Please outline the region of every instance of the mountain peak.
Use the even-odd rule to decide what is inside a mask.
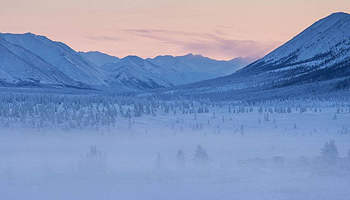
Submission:
[[[191,53],[184,55],[184,57],[204,57],[200,54],[194,54]]]
[[[130,55],[128,56],[127,56],[121,59],[124,60],[141,60],[143,59],[135,55]]]
[[[280,80],[288,77],[289,84],[293,79],[296,81],[307,81],[325,79],[335,77],[342,77],[347,75],[350,55],[349,54],[350,45],[349,41],[350,35],[350,15],[346,13],[334,13],[316,22],[296,36],[263,58],[242,69],[239,73],[256,74],[271,74],[273,73],[277,75],[284,74]]]
[[[313,24],[316,25],[321,24],[325,24],[327,26],[331,26],[343,19],[347,19],[350,18],[350,14],[342,12],[335,12],[337,13],[333,13],[326,17],[320,20]]]
[[[349,13],[341,12],[334,12],[336,13],[332,13],[332,14],[328,16],[338,16],[339,17],[350,16],[350,14]]]
[[[78,53],[86,58],[96,65],[100,67],[101,66],[108,63],[115,63],[119,62],[120,59],[117,57],[109,55],[108,54],[97,51],[90,51],[88,52],[78,52]]]

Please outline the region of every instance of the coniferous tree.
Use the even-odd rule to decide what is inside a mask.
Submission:
[[[322,162],[326,164],[332,165],[336,164],[339,159],[339,155],[337,147],[334,140],[330,140],[329,144],[328,142],[325,143],[324,148],[321,149],[321,155],[320,157]]]
[[[193,160],[196,166],[206,166],[208,163],[208,154],[207,156],[206,152],[201,145],[198,145],[196,150],[195,152],[195,156]]]
[[[158,151],[158,155],[156,161],[156,170],[161,170],[163,167],[163,162],[161,158],[161,155]]]
[[[241,134],[242,135],[244,135],[244,128],[243,123],[240,128]]]
[[[333,117],[333,120],[336,120],[337,118],[337,114],[335,113]]]
[[[176,156],[177,160],[177,167],[180,168],[184,168],[186,164],[186,161],[184,152],[180,149],[177,154]]]

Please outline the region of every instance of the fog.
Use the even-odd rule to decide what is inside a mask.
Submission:
[[[117,115],[115,124],[76,127],[72,124],[69,128],[45,121],[39,126],[33,125],[32,120],[27,123],[23,123],[13,117],[2,115],[0,150],[0,199],[23,199],[27,200],[56,199],[213,199],[347,199],[350,194],[350,158],[348,154],[350,143],[348,128],[350,119],[348,107],[319,103],[318,106],[292,107],[285,106],[285,112],[281,112],[274,106],[256,106],[208,105],[205,112],[199,112],[195,104],[196,112],[188,112],[183,109],[174,108],[167,112],[167,105],[151,114],[143,114],[137,117],[137,112],[128,117]],[[130,104],[123,107],[133,110],[137,109]],[[77,121],[68,116],[68,122]]]

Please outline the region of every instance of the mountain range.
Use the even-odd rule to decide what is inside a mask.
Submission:
[[[227,76],[200,82],[172,88],[162,93],[167,94],[176,94],[184,96],[195,96],[225,99],[264,99],[269,96],[292,97],[308,94],[309,95],[325,94],[340,90],[349,90],[350,82],[350,15],[346,13],[335,13],[316,22],[293,38],[267,55],[232,74]]]
[[[227,61],[223,61],[215,60],[199,55],[188,54],[183,56],[174,56],[168,55],[145,59],[135,56],[128,56],[124,58],[119,58],[98,52],[78,52],[83,56],[111,75],[105,80],[112,85],[116,82],[120,83],[134,89],[150,89],[166,87],[185,84],[224,76],[230,74],[247,65],[254,60],[250,58],[237,58]]]
[[[56,42],[51,40],[44,36],[41,36],[30,33],[22,34],[6,34],[0,33],[0,85],[18,87],[30,86],[41,87],[77,88],[109,90],[118,92],[123,91],[134,91],[157,88],[168,87],[175,85],[179,85],[226,75],[235,71],[250,63],[251,59],[238,58],[230,61],[217,61],[198,55],[195,56],[191,54],[182,57],[164,56],[159,56],[153,59],[145,59],[135,56],[128,56],[122,59],[99,52],[77,52],[62,42]]]
[[[77,88],[107,90],[115,92],[132,91],[141,91],[141,94],[148,93],[154,93],[166,96],[176,94],[184,96],[193,96],[226,99],[261,99],[271,96],[289,97],[304,94],[318,94],[341,90],[348,90],[350,85],[350,15],[346,13],[335,13],[316,22],[296,36],[264,57],[255,61],[249,58],[236,58],[229,61],[218,61],[199,55],[172,56],[168,55],[145,59],[135,56],[129,56],[121,58],[94,51],[90,52],[77,52],[63,43],[53,41],[44,36],[40,36],[29,33],[25,34],[0,34],[0,85],[16,87],[32,86],[39,87]]]
[[[63,43],[58,42],[54,42],[43,36],[38,36],[30,33],[21,35],[11,34],[0,34],[0,85],[13,86],[38,85],[51,85],[75,87],[90,87],[90,85],[105,85],[105,82],[101,78],[105,73],[101,70],[96,68],[94,64],[81,57],[73,50]]]

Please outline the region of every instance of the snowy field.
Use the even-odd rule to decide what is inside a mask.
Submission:
[[[175,102],[119,100],[108,99],[72,98],[63,99],[48,97],[9,96],[2,99],[0,118],[0,199],[46,200],[133,199],[153,200],[158,199],[174,200],[217,199],[248,199],[307,200],[350,199],[350,158],[348,154],[350,147],[350,117],[349,104],[342,102],[315,102],[309,101],[303,105],[299,102],[276,103],[272,102],[252,106],[224,103],[179,101]],[[335,152],[332,140],[334,140],[339,156]]]

